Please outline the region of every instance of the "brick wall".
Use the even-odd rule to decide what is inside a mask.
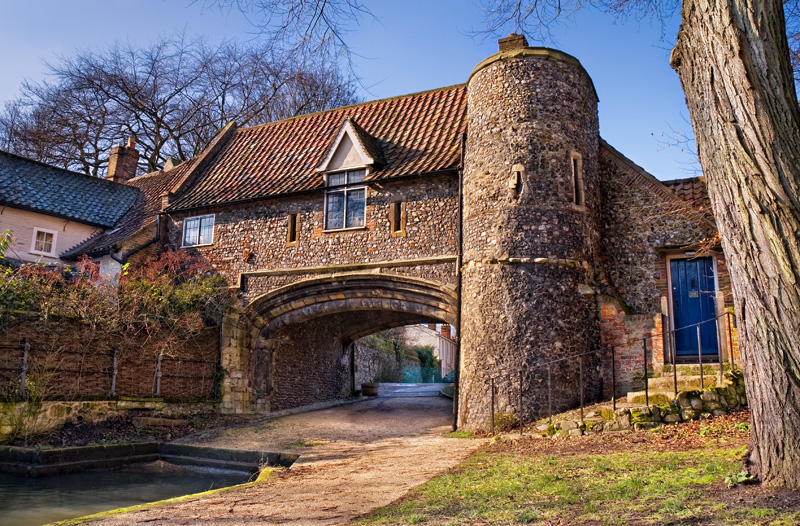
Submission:
[[[51,320],[47,329],[33,327],[23,318],[0,334],[0,386],[18,386],[23,361],[25,341],[28,340],[28,379],[45,383],[47,398],[67,400],[108,397],[111,392],[115,347],[117,352],[116,396],[151,397],[155,394],[157,347],[143,335],[119,335],[109,343],[93,338],[89,328],[72,320],[61,318]],[[219,361],[219,328],[208,328],[162,359],[161,370],[161,397],[170,400],[210,399],[216,396],[216,374]]]

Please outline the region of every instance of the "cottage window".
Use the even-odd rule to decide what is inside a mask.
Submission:
[[[215,215],[209,215],[186,218],[183,225],[183,241],[182,246],[187,247],[203,245],[209,245],[213,243]]]
[[[33,229],[33,236],[31,248],[31,253],[49,256],[55,256],[57,232],[36,227]]]
[[[364,169],[327,174],[327,185],[330,189],[325,194],[325,230],[337,230],[363,227],[365,223],[366,201],[366,186],[352,186],[363,182],[366,173]]]

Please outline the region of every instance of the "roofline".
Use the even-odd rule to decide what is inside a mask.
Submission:
[[[410,97],[417,96],[440,91],[447,91],[458,88],[466,88],[467,83],[461,83],[442,87],[425,90],[417,92],[357,103],[346,106],[342,106],[320,111],[298,115],[262,124],[238,128],[238,131],[242,131],[266,127],[295,120],[319,115],[329,113],[336,111],[348,110],[362,106],[400,99]]]
[[[496,53],[484,59],[475,66],[467,81],[467,85],[477,73],[497,61],[518,59],[529,57],[545,58],[566,63],[579,68],[586,75],[588,79],[596,100],[599,102],[599,98],[592,79],[582,64],[577,58],[562,51],[556,49],[545,47],[536,47],[529,46],[521,48],[513,49]]]
[[[129,187],[129,185],[112,181],[101,177],[94,176],[79,172],[74,171],[56,166],[40,161],[26,157],[4,150],[0,150],[1,153],[29,162],[51,169],[59,170],[68,174],[103,182],[103,184],[107,184],[115,186],[125,187]]]
[[[0,200],[0,206],[12,208],[37,213],[71,221],[98,228],[108,228],[112,227],[117,223],[111,224],[105,224],[93,222],[45,210]]]
[[[705,213],[697,208],[695,205],[683,199],[679,196],[663,183],[643,168],[637,165],[606,142],[604,139],[600,138],[600,147],[603,148],[625,165],[630,170],[639,175],[655,189],[665,197],[693,210],[698,212]],[[711,219],[703,217],[702,221],[712,228],[718,231],[713,214]]]
[[[324,186],[302,190],[286,192],[271,195],[228,201],[217,203],[200,205],[180,208],[167,208],[162,211],[168,214],[188,212],[198,210],[238,205],[283,198],[298,195],[307,195],[327,190],[330,187]],[[435,176],[458,172],[458,166],[429,172],[420,172],[398,176],[379,179],[366,180],[362,183],[366,185],[384,182],[390,182],[410,180],[416,178],[428,176]]]
[[[705,183],[705,175],[690,177],[686,178],[674,179],[667,180],[661,182],[666,186],[668,182],[670,185],[675,184],[692,181],[697,181],[699,180]]]

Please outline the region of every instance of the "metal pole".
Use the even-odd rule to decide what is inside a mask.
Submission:
[[[676,398],[678,391],[677,388],[677,362],[676,343],[676,339],[675,330],[669,331],[670,339],[670,343],[672,359],[674,394]]]
[[[118,350],[115,346],[113,349],[112,362],[112,374],[111,385],[110,396],[114,397],[116,394],[116,383],[118,371]]]
[[[648,387],[649,383],[648,377],[647,358],[647,349],[646,338],[642,338],[643,346],[643,354],[644,358],[643,362],[644,370],[645,394],[645,399],[646,403],[645,405],[649,406],[649,391]]]
[[[727,325],[729,348],[729,357],[732,370],[734,366],[734,356],[732,334],[732,323],[730,310],[726,312]]]
[[[21,372],[19,390],[19,396],[22,398],[26,398],[26,378],[28,370],[28,363],[30,347],[30,342],[28,338],[23,339],[23,354],[21,368]]]
[[[553,414],[552,407],[552,401],[551,378],[551,364],[548,364],[547,374],[548,380],[548,403],[549,423],[552,424],[552,418]]]
[[[580,420],[583,421],[584,419],[584,394],[583,377],[582,354],[579,358],[579,376],[580,398]]]
[[[495,385],[494,378],[491,378],[491,436],[495,437]]]
[[[518,395],[519,401],[519,416],[518,414],[520,429],[520,435],[522,438],[524,431],[524,423],[522,417],[522,409],[523,397],[522,393],[523,385],[523,374],[520,370],[519,379],[519,397]]]
[[[155,396],[160,398],[161,394],[161,379],[162,375],[161,368],[163,353],[159,352],[157,357],[156,370],[156,377]]]
[[[723,386],[722,385],[724,378],[724,368],[721,349],[718,349],[719,367],[719,386]]]
[[[613,346],[611,350],[612,354],[612,406],[614,411],[616,411],[616,382],[615,359],[615,349]]]
[[[704,388],[704,377],[702,356],[702,352],[701,335],[700,326],[699,323],[696,327],[697,336],[698,344],[698,354],[700,370],[700,382],[701,390],[705,389]]]

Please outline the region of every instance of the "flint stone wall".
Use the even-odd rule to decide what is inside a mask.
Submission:
[[[240,274],[251,272],[403,260],[425,259],[434,256],[454,256],[457,251],[457,177],[455,173],[368,185],[365,228],[361,229],[323,232],[324,192],[320,192],[202,211],[173,217],[168,243],[174,248],[180,247],[184,217],[211,213],[216,213],[213,245],[193,249],[207,257],[214,268],[235,285]],[[244,304],[267,291],[313,275],[288,273],[266,277],[248,277],[241,295]],[[447,283],[455,283],[453,263],[400,267],[389,270]],[[390,220],[391,202],[405,202],[406,219],[405,236],[392,238]],[[298,244],[287,247],[288,214],[298,214]]]

